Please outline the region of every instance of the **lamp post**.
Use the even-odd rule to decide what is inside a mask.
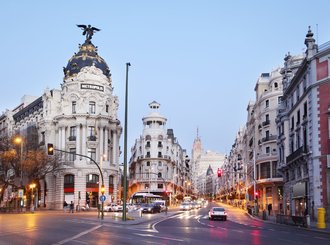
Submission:
[[[32,202],[31,211],[33,214],[34,210],[34,189],[36,186],[36,184],[34,183],[30,184],[29,186],[31,190],[31,196]]]
[[[20,145],[20,163],[21,167],[20,176],[20,185],[22,188],[23,184],[23,179],[22,181],[23,177],[23,138],[18,136],[18,137],[15,138],[14,141],[17,145]]]
[[[128,68],[132,65],[128,62],[127,64],[126,62],[126,80],[125,99],[125,116],[124,135],[124,168],[123,179],[124,177],[123,186],[123,213],[122,217],[123,221],[126,221],[126,208],[127,188],[127,133],[128,105]]]

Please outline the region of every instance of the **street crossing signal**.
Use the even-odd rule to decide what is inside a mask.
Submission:
[[[47,149],[48,155],[53,155],[54,153],[54,149],[53,144],[49,144],[51,143],[47,144]]]
[[[217,172],[217,176],[220,177],[222,176],[222,169],[218,168]]]

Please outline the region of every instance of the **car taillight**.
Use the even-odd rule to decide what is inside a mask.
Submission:
[[[227,215],[227,212],[224,212],[225,215]]]

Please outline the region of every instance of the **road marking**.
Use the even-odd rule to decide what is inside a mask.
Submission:
[[[63,240],[53,244],[54,245],[59,245],[64,244],[76,239],[93,231],[100,228],[101,227],[103,226],[101,225],[99,225],[90,229],[80,233],[74,236]]]
[[[158,238],[167,240],[176,241],[182,242],[185,240],[173,238],[169,237],[157,236],[150,234],[132,233],[139,236],[148,237]]]

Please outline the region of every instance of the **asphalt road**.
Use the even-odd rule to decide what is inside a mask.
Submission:
[[[228,221],[212,221],[207,218],[208,207],[197,210],[180,212],[172,216],[167,217],[157,214],[149,215],[155,217],[161,217],[157,220],[150,220],[140,224],[125,224],[112,222],[108,219],[101,221],[95,213],[85,213],[73,214],[58,212],[45,211],[32,214],[0,214],[0,245],[11,245],[29,244],[33,245],[58,244],[68,244],[72,245],[85,244],[196,244],[252,244],[256,245],[289,244],[299,245],[316,244],[321,245],[325,244],[330,245],[330,235],[328,234],[307,230],[292,226],[274,224],[252,219],[241,210],[228,207]],[[216,205],[212,203],[209,205]]]

